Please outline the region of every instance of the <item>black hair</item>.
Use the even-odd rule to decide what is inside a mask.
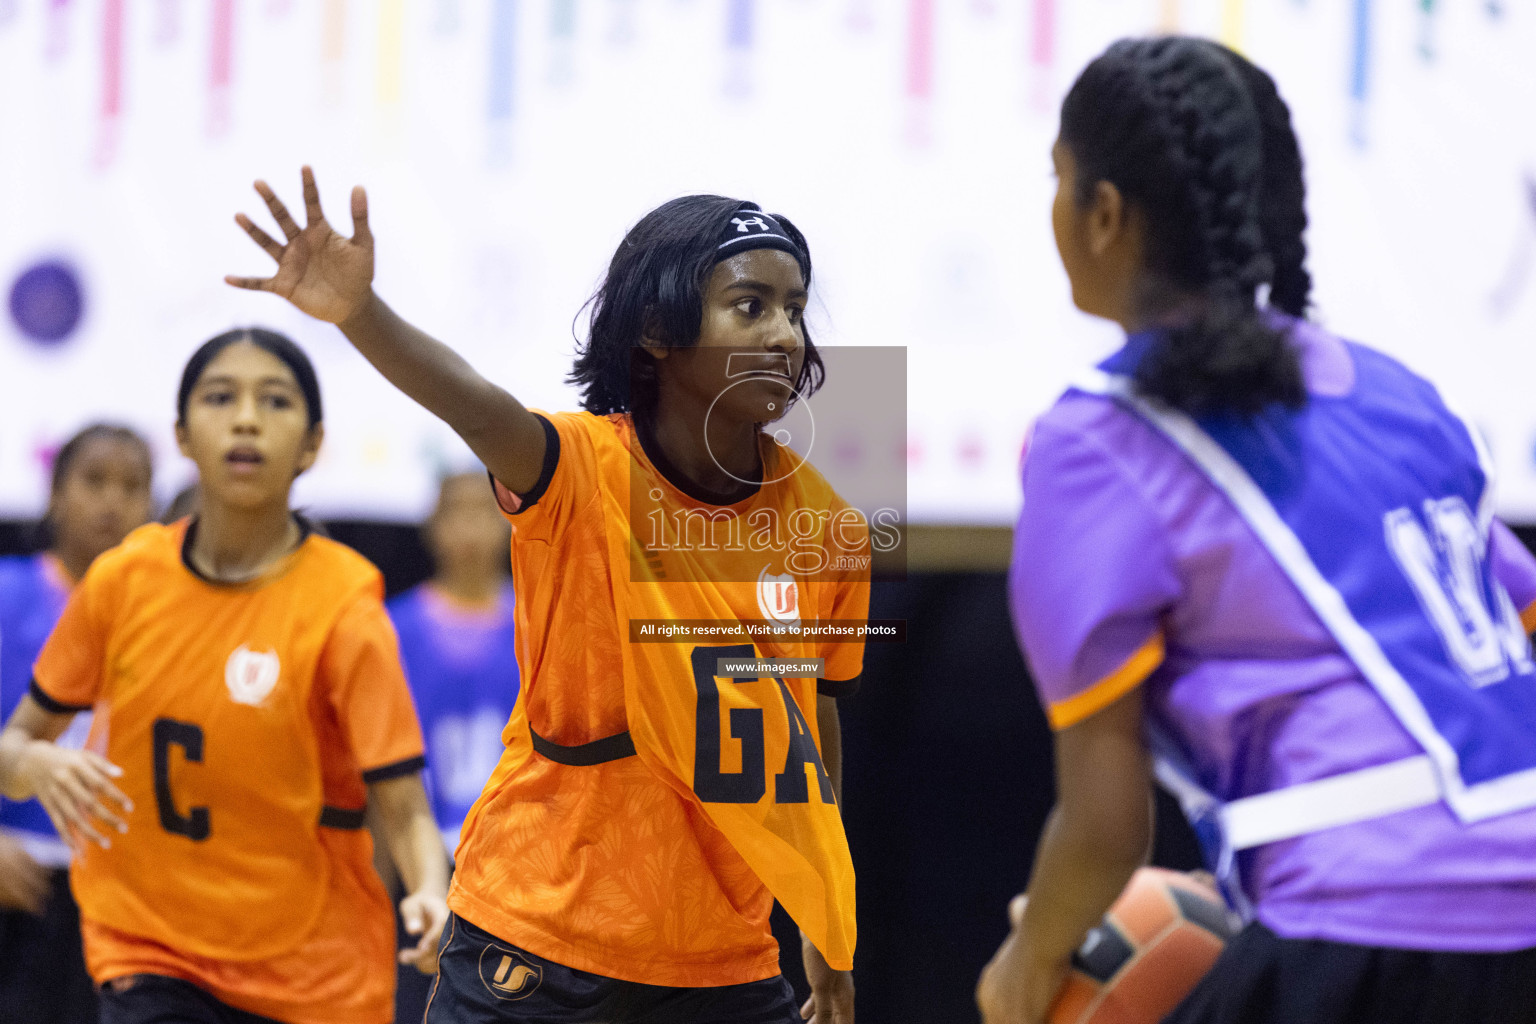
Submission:
[[[74,463],[86,446],[97,439],[124,443],[137,448],[152,473],[153,459],[147,442],[137,431],[125,425],[101,422],[97,422],[83,428],[66,441],[57,452],[52,463],[50,493],[57,494],[62,488]]]
[[[1263,167],[1259,219],[1264,245],[1274,263],[1267,304],[1296,317],[1304,317],[1310,305],[1311,277],[1305,266],[1307,252],[1303,235],[1308,225],[1302,157],[1289,110],[1270,75],[1236,52],[1227,51],[1227,57],[1238,69],[1256,109],[1262,133]]]
[[[191,394],[208,365],[223,351],[234,344],[248,342],[266,351],[284,363],[293,374],[305,401],[309,427],[313,428],[324,420],[318,380],[313,365],[301,348],[285,335],[265,328],[252,327],[234,329],[211,338],[198,348],[189,359],[184,369],[177,394],[177,424],[185,424]]]
[[[45,550],[52,547],[57,539],[57,531],[52,519],[51,502],[63,488],[76,461],[89,444],[98,439],[124,443],[139,449],[152,476],[153,472],[153,457],[147,441],[134,429],[125,425],[103,422],[97,422],[84,427],[66,441],[55,454],[52,464],[50,478],[50,507],[29,532],[28,545],[35,550]]]
[[[1249,415],[1273,403],[1300,408],[1307,399],[1298,356],[1284,329],[1266,321],[1257,306],[1256,291],[1267,284],[1270,305],[1298,317],[1305,314],[1310,288],[1301,236],[1306,224],[1300,154],[1287,109],[1269,76],[1220,44],[1185,36],[1119,40],[1083,71],[1063,101],[1060,139],[1075,159],[1079,204],[1088,204],[1099,181],[1109,182],[1146,218],[1146,292],[1137,298],[1149,312],[1163,312],[1183,294],[1201,299],[1193,320],[1164,329],[1134,371],[1137,392],[1192,414],[1227,412]]]
[[[702,322],[704,297],[710,274],[717,261],[717,245],[732,215],[744,210],[760,211],[756,204],[717,195],[691,195],[674,199],[649,212],[629,231],[612,256],[605,279],[588,304],[591,310],[588,340],[581,345],[568,380],[580,388],[582,408],[597,415],[628,411],[641,418],[655,412],[657,361],[640,346],[644,335],[672,348],[696,345]],[[806,397],[819,388],[826,374],[823,363],[806,327],[804,335],[804,360],[794,388]],[[787,236],[799,247],[805,287],[811,286],[811,259],[804,236],[788,218],[773,214]]]

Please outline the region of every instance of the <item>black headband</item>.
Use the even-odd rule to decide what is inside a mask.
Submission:
[[[716,263],[747,250],[765,248],[782,250],[794,256],[801,267],[802,273],[806,272],[808,260],[805,252],[788,234],[778,220],[771,215],[763,212],[753,204],[746,204],[727,221],[716,249]]]

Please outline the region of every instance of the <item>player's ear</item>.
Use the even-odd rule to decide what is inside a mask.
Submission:
[[[1095,186],[1092,202],[1087,213],[1089,250],[1096,256],[1101,256],[1117,242],[1130,228],[1131,211],[1119,189],[1112,183],[1100,180]]]
[[[644,325],[641,335],[641,347],[655,359],[662,360],[666,358],[669,352],[670,346],[663,340],[664,332],[660,318],[653,309],[647,309],[644,318]]]
[[[191,460],[192,456],[189,447],[189,435],[184,421],[178,421],[174,426],[174,430],[179,453]]]
[[[301,475],[312,467],[317,459],[324,437],[324,429],[323,424],[317,423],[308,430],[301,444],[295,476]]]

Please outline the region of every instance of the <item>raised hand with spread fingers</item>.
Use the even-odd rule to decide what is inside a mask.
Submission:
[[[352,237],[343,237],[325,220],[314,172],[306,165],[301,171],[306,221],[302,229],[264,180],[254,184],[286,241],[280,243],[243,213],[235,216],[238,224],[278,265],[271,277],[227,275],[225,281],[236,288],[275,293],[309,316],[338,325],[352,344],[399,390],[454,428],[498,480],[515,491],[533,487],[542,469],[546,439],[541,423],[505,390],[485,379],[454,350],[398,317],[372,290],[375,244],[369,227],[367,195],[360,185],[351,193]]]

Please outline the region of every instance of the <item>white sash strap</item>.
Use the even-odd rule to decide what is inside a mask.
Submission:
[[[1421,755],[1236,800],[1223,806],[1219,812],[1225,839],[1233,850],[1241,850],[1436,803],[1442,799],[1442,790],[1430,756]]]

